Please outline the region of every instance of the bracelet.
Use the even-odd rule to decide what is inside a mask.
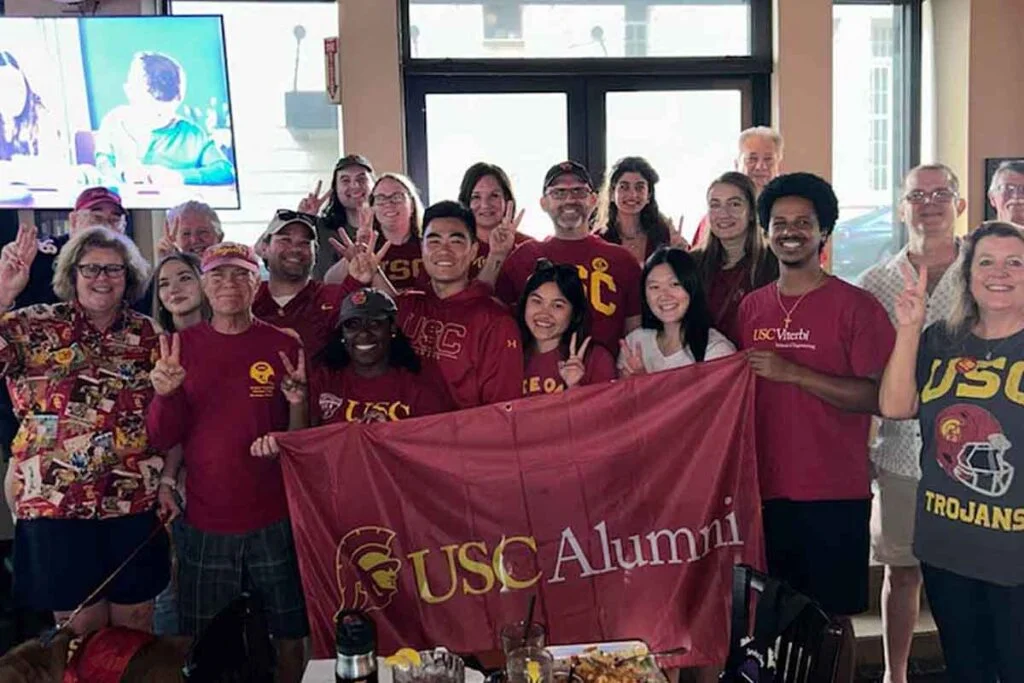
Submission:
[[[177,489],[177,484],[176,479],[168,476],[162,476],[160,479],[160,485],[165,485],[169,487],[176,492]]]

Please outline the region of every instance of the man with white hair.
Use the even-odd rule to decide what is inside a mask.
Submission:
[[[208,247],[223,241],[224,235],[219,218],[215,210],[206,203],[194,199],[171,208],[167,213],[163,236],[157,244],[158,257],[162,258],[174,252],[190,252],[200,258]]]
[[[992,206],[997,212],[997,219],[1001,221],[1024,225],[1024,160],[1011,160],[1002,162],[997,168],[992,178],[988,193],[988,198]]]
[[[758,195],[767,183],[779,175],[783,153],[784,143],[782,135],[772,128],[765,126],[755,126],[741,131],[738,140],[738,155],[735,161],[735,170],[745,174],[753,181]],[[692,242],[694,248],[700,248],[709,228],[706,214],[700,221]]]

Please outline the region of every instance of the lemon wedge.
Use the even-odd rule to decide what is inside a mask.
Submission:
[[[389,667],[409,668],[421,666],[422,662],[419,652],[411,648],[402,648],[384,660]]]

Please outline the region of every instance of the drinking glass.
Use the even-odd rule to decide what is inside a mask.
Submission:
[[[529,646],[517,648],[508,655],[506,666],[507,683],[552,683],[553,677],[553,659],[550,653],[540,647]]]
[[[431,651],[420,651],[421,664],[417,666],[406,664],[397,665],[392,667],[393,683],[464,683],[465,676],[464,669],[464,661],[458,656],[442,648],[437,648]]]
[[[543,624],[535,622],[530,624],[529,633],[524,633],[526,626],[524,620],[504,625],[499,633],[503,652],[507,658],[511,652],[521,647],[528,646],[543,648],[546,643],[546,630]]]

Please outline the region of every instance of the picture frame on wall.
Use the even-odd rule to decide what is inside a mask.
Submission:
[[[988,193],[994,175],[997,168],[1004,162],[1008,162],[1012,161],[1024,163],[1024,157],[1002,157],[1000,158],[985,158],[985,165],[984,204],[984,220],[995,220],[997,217],[996,212],[988,198]]]

